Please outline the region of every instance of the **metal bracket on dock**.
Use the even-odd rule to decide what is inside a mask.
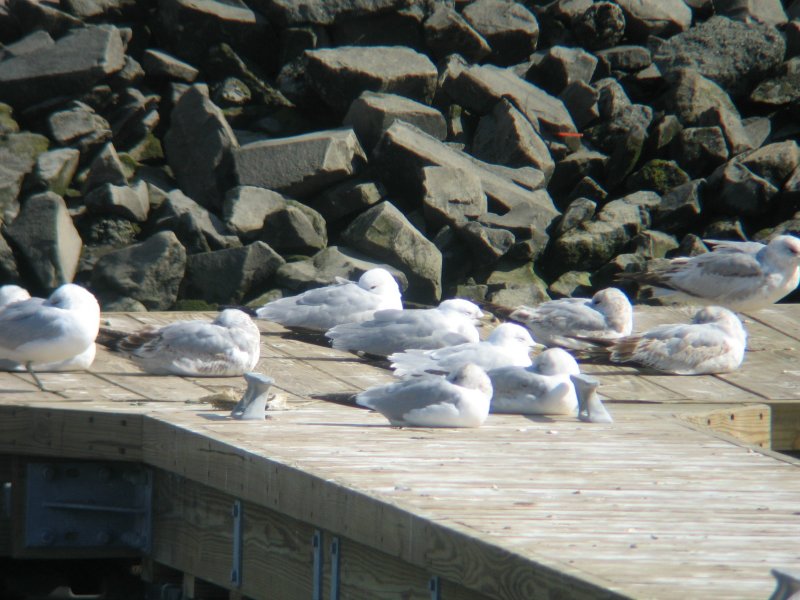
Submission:
[[[330,549],[331,557],[331,565],[330,600],[339,600],[340,568],[340,541],[338,537],[334,537],[331,543]]]
[[[431,600],[441,600],[441,587],[440,580],[438,576],[432,576],[429,581],[429,589],[431,596]]]
[[[322,600],[323,567],[322,544],[322,532],[319,530],[315,530],[312,538],[313,556],[312,589],[312,600]]]
[[[152,476],[150,469],[137,464],[106,462],[32,462],[27,465],[26,477],[25,526],[24,545],[30,548],[95,548],[148,550],[150,545]]]
[[[241,500],[235,500],[232,507],[233,527],[233,541],[232,564],[230,579],[232,584],[238,587],[242,585],[242,549],[243,545],[242,536],[243,506]]]

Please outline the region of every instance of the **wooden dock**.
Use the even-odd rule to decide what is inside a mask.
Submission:
[[[800,450],[800,305],[782,305],[748,316],[749,350],[742,369],[726,376],[680,377],[641,372],[634,368],[584,365],[584,372],[598,376],[614,425],[585,424],[569,417],[494,415],[478,430],[396,429],[377,414],[346,404],[352,393],[393,379],[390,372],[262,321],[262,357],[257,370],[273,377],[288,406],[263,422],[237,422],[210,404],[208,396],[233,389],[238,398],[245,387],[242,378],[200,379],[146,376],[124,358],[101,349],[90,372],[40,375],[52,393],[40,393],[27,374],[0,373],[0,482],[11,482],[11,515],[0,519],[0,554],[14,558],[75,555],[59,548],[29,548],[23,542],[26,466],[64,461],[107,461],[140,464],[152,470],[152,536],[144,556],[144,577],[155,582],[166,569],[180,573],[185,597],[202,598],[206,583],[234,598],[450,599],[627,598],[768,598],[774,587],[771,568],[798,568],[800,554],[800,462],[781,452]],[[208,314],[140,313],[103,315],[112,326],[128,329]],[[688,309],[636,307],[636,329],[688,319]],[[105,556],[109,550],[88,548],[82,554]]]

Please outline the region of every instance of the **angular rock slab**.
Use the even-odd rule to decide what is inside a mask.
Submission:
[[[229,231],[225,225],[216,215],[205,209],[179,190],[171,190],[161,204],[153,220],[154,227],[158,230],[170,230],[174,232],[185,248],[191,254],[241,246],[239,239]]]
[[[103,25],[87,27],[75,30],[56,41],[53,45],[0,62],[0,99],[14,106],[25,107],[59,96],[77,94],[87,91],[96,83],[105,77],[120,70],[124,65],[124,45],[117,27]]]
[[[544,230],[560,215],[547,192],[540,189],[532,190],[517,184],[509,178],[500,175],[488,165],[455,150],[407,123],[396,121],[385,133],[375,151],[374,162],[385,184],[413,198],[421,198],[423,194],[420,180],[410,174],[419,173],[425,166],[445,166],[470,171],[480,179],[483,190],[492,201],[506,210],[520,204],[530,204],[538,208],[535,225]]]
[[[266,188],[299,198],[306,197],[357,173],[366,161],[366,156],[353,130],[344,129],[309,133],[291,137],[252,142],[234,150],[233,155],[234,170],[240,185]]]
[[[221,208],[225,192],[230,186],[230,152],[239,145],[221,110],[210,101],[206,88],[196,85],[189,88],[180,98],[172,111],[170,128],[164,138],[167,159],[182,190],[203,207],[214,209]]]
[[[98,260],[92,272],[91,287],[103,302],[120,298],[131,298],[141,303],[149,310],[167,310],[175,303],[186,266],[186,251],[172,231],[155,233],[143,242],[106,254]]]
[[[470,171],[451,167],[432,166],[423,168],[423,185],[424,189],[423,204],[423,211],[427,222],[437,228],[447,225],[458,225],[465,224],[468,220],[477,218],[487,211],[487,198],[482,188],[480,179]]]
[[[141,180],[131,186],[124,185],[118,186],[108,183],[96,188],[83,199],[88,210],[94,213],[102,215],[116,215],[135,222],[146,222],[150,210],[149,197],[146,183]]]
[[[479,61],[491,53],[491,48],[484,38],[452,7],[442,4],[437,4],[433,11],[424,23],[425,43],[428,50],[436,59],[440,59],[451,54],[456,53],[473,63]]]
[[[492,48],[491,62],[500,65],[511,65],[526,60],[536,48],[539,36],[539,24],[532,12],[521,3],[504,0],[476,0],[467,4],[462,13],[465,19],[479,32]]]
[[[688,29],[692,22],[692,11],[683,0],[615,0],[622,9],[626,19],[626,33],[640,39],[645,39],[649,35],[659,35],[668,36]]]
[[[257,241],[247,246],[191,255],[187,259],[186,272],[181,289],[181,296],[190,299],[202,299],[208,302],[224,304],[237,304],[261,290],[266,289],[269,279],[285,261],[265,242]]]
[[[418,231],[398,209],[387,201],[375,206],[356,218],[342,234],[342,240],[350,246],[386,262],[404,271],[409,279],[409,292],[412,297],[427,300],[440,300],[441,294],[442,255],[438,248]]]
[[[328,106],[337,111],[344,113],[353,101],[364,91],[386,92],[403,96],[429,104],[435,91],[438,73],[432,62],[424,55],[409,48],[396,46],[380,46],[372,47],[345,46],[341,47],[306,51],[305,56],[306,67],[305,76],[308,83]]]
[[[410,7],[414,4],[414,0],[253,0],[250,4],[282,25],[304,25],[310,23],[321,25],[330,25],[342,20],[363,16],[378,14]]]
[[[437,139],[444,140],[447,135],[447,126],[444,116],[437,110],[429,106],[395,94],[376,93],[367,91],[361,94],[350,106],[343,120],[344,126],[351,126],[361,141],[364,148],[372,150],[383,132],[396,120],[402,120],[419,128]]]

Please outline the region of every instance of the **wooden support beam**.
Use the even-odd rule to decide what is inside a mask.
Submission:
[[[779,451],[800,451],[800,404],[774,404],[772,407],[771,417],[772,433],[772,449]]]
[[[684,412],[680,414],[681,418],[696,425],[729,435],[748,444],[767,449],[771,448],[771,409],[769,405],[763,404],[753,405],[736,405],[720,408],[710,408],[709,405],[704,405],[711,410]]]

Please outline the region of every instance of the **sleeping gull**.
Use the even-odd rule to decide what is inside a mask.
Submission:
[[[471,302],[461,299],[451,299],[441,302],[437,308],[400,310],[394,309],[376,311],[372,319],[356,323],[341,324],[329,330],[325,335],[331,339],[333,348],[354,351],[358,351],[377,356],[384,356],[410,349],[433,349],[465,343],[479,342],[479,334],[474,322],[483,316],[480,308]]]
[[[613,419],[606,409],[597,391],[600,382],[595,378],[586,375],[576,374],[572,374],[571,379],[576,391],[579,405],[578,412],[578,416],[581,421],[596,423],[612,423]]]
[[[567,298],[544,302],[534,307],[520,306],[511,313],[510,319],[523,323],[531,330],[536,340],[545,345],[579,349],[587,347],[586,343],[570,336],[610,339],[626,336],[632,332],[633,311],[627,296],[618,288],[606,288],[595,293],[591,299]]]
[[[698,310],[690,324],[668,324],[655,327],[643,333],[636,334],[608,342],[602,342],[612,362],[634,362],[657,370],[680,375],[689,375],[723,373],[733,371],[741,365],[744,357],[747,335],[740,319],[731,311],[723,307],[709,306]]]
[[[309,290],[298,295],[273,301],[256,310],[257,316],[278,323],[287,327],[295,327],[324,332],[339,324],[364,321],[372,318],[376,311],[387,309],[402,309],[401,295],[397,282],[389,272],[382,268],[375,268],[364,272],[356,283],[337,277],[337,283],[327,286]]]
[[[34,371],[38,365],[47,366],[72,359],[87,352],[94,358],[94,341],[98,334],[100,315],[98,302],[91,292],[77,285],[69,283],[58,287],[47,299],[33,298],[8,304],[0,309],[0,360],[6,361],[16,369],[20,364],[30,373],[40,390],[45,389]]]
[[[113,337],[118,337],[110,347],[127,354],[137,365],[150,374],[212,377],[241,375],[254,369],[260,357],[260,331],[248,314],[236,309],[225,309],[211,322],[203,320],[191,320],[177,321],[159,328],[149,326],[139,331],[126,335],[104,330]]]
[[[14,284],[7,284],[0,286],[0,308],[8,304],[32,298],[26,289]]]
[[[493,369],[487,372],[492,382],[493,392],[490,411],[497,413],[532,414],[572,415],[576,413],[578,402],[575,389],[570,379],[571,375],[580,373],[577,362],[569,353],[560,348],[550,348],[536,356],[531,366],[526,368],[515,366]]]
[[[356,396],[356,401],[359,405],[374,409],[384,415],[392,426],[444,427],[479,427],[488,417],[492,388],[489,378],[481,368],[473,364],[465,364],[446,377],[428,375],[366,390]]]
[[[774,238],[766,245],[755,242],[708,242],[714,247],[714,251],[689,258],[683,257],[672,259],[667,266],[639,273],[623,273],[618,276],[656,287],[656,295],[683,302],[723,306],[738,312],[758,310],[773,304],[794,290],[800,280],[800,239],[790,235],[781,235]]]
[[[536,345],[530,334],[523,326],[511,323],[503,323],[495,328],[485,341],[461,344],[433,350],[410,350],[393,354],[388,357],[392,362],[392,367],[397,376],[418,375],[429,372],[449,373],[468,363],[473,363],[483,369],[488,370],[505,366],[528,366],[532,363],[528,352]]]

